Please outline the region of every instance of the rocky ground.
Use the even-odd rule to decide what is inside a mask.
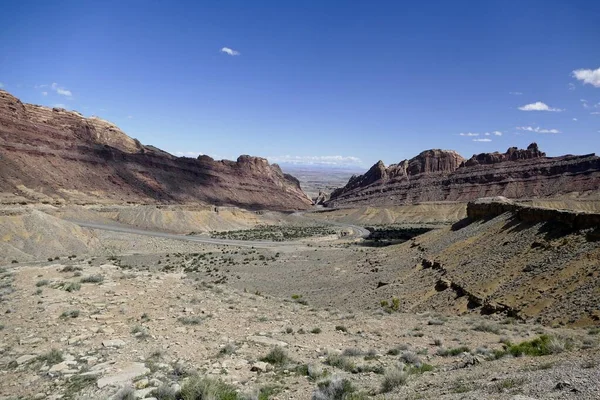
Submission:
[[[270,294],[282,277],[271,275],[269,265],[284,269],[279,258],[302,257],[303,252],[243,249],[194,244],[99,231],[99,238],[116,255],[100,257],[79,256],[13,266],[2,269],[2,312],[0,338],[0,394],[6,398],[67,398],[100,399],[149,398],[166,399],[179,390],[188,394],[192,385],[210,379],[224,383],[212,392],[224,399],[231,388],[238,398],[308,399],[335,398],[334,389],[354,393],[353,398],[496,398],[501,399],[550,398],[595,398],[600,377],[597,329],[549,328],[500,316],[484,317],[475,312],[461,317],[430,313],[404,313],[395,311],[394,304],[369,310],[364,307],[326,307],[318,297],[305,292],[300,278],[289,277],[287,285],[298,283],[297,291],[282,290],[276,297],[256,289],[261,278]],[[553,338],[545,356],[515,356],[501,354],[508,344],[530,341],[545,334]],[[229,259],[239,255],[238,269],[251,269],[254,283],[233,277],[234,266]],[[346,249],[344,244],[335,244],[328,259],[330,263],[345,251],[351,254],[364,249]],[[315,252],[314,243],[304,243],[304,255]],[[375,255],[382,249],[366,249]]]

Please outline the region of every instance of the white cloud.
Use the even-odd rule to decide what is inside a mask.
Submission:
[[[580,99],[580,101],[582,104],[583,108],[587,109],[588,107],[589,109],[589,106],[587,102],[588,101],[584,99]]]
[[[56,103],[58,104],[54,104],[53,107],[58,108],[66,108],[66,105],[62,103]]]
[[[227,47],[223,47],[220,51],[227,54],[231,56],[236,56],[240,55],[240,52]]]
[[[44,91],[40,93],[44,96],[47,96],[48,94],[48,92],[46,91]]]
[[[129,115],[126,117],[129,119],[133,119],[133,116]]]
[[[0,88],[3,88],[4,86],[4,85],[1,81],[0,83]]]
[[[529,104],[519,107],[519,110],[526,111],[543,111],[558,112],[565,111],[562,109],[549,107],[547,104],[538,101],[538,102],[533,103]]]
[[[65,88],[60,86],[56,83],[52,83],[51,87],[52,89],[53,90],[57,92],[57,94],[62,95],[67,97],[71,97],[72,96],[72,92],[69,90],[65,89]]]
[[[510,95],[514,95],[519,96],[524,94],[521,92],[509,92]]]
[[[485,136],[489,136],[492,135],[488,132],[485,132],[484,134]]]
[[[600,112],[592,112],[589,114],[594,115],[600,115]]]
[[[478,136],[481,134],[477,133],[473,133],[469,132],[467,133],[461,133],[458,135],[462,136],[466,136],[470,137],[474,136]]]
[[[491,132],[496,136],[502,136],[502,132],[498,131],[493,131],[495,132]]]
[[[547,133],[554,134],[561,133],[559,130],[555,129],[543,129],[539,127],[523,126],[519,127],[516,127],[516,129],[526,131],[538,133]]]
[[[578,121],[578,119],[576,118],[571,119],[574,121]]]
[[[473,139],[474,142],[491,142],[492,140],[488,138],[484,138],[480,139]]]
[[[581,81],[585,84],[589,84],[595,87],[600,88],[600,68],[595,70],[587,69],[579,69],[572,72],[573,77],[580,81]]]
[[[573,83],[569,83],[568,85],[568,89],[572,91],[576,89],[576,87]]]
[[[363,164],[362,160],[358,157],[337,155],[333,156],[298,156],[284,155],[282,156],[267,156],[266,158],[272,163],[298,164],[309,165],[318,165],[341,166],[359,166]]]

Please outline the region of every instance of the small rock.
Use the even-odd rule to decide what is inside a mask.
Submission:
[[[123,340],[119,339],[113,339],[109,340],[106,340],[102,342],[102,345],[105,347],[121,347],[125,345],[125,343]]]
[[[251,370],[253,372],[267,372],[267,371],[269,364],[268,364],[265,362],[256,362],[252,365]]]
[[[37,357],[34,355],[23,355],[16,359],[16,363],[19,365],[25,364],[26,363]]]

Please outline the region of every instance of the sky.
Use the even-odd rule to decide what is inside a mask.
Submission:
[[[22,0],[3,3],[0,18],[0,86],[25,102],[76,110],[87,116],[95,115],[116,123],[126,134],[180,156],[207,154],[216,158],[234,159],[241,154],[261,156],[278,163],[367,168],[380,159],[390,165],[430,148],[453,149],[467,157],[480,152],[503,151],[512,146],[525,147],[534,140],[548,155],[600,153],[600,2],[571,0],[489,1],[251,1],[34,1]]]

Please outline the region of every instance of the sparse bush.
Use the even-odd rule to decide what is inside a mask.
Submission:
[[[237,346],[235,344],[231,343],[227,343],[225,346],[220,349],[219,354],[224,355],[234,354],[237,350]]]
[[[70,272],[81,271],[82,269],[82,268],[78,266],[74,266],[71,265],[67,266],[66,266],[61,269],[60,272]]]
[[[136,398],[135,393],[135,389],[129,385],[127,385],[123,387],[111,398],[114,400],[135,400]]]
[[[62,284],[63,291],[64,290],[68,292],[72,292],[77,291],[81,289],[81,284],[78,282],[66,282]]]
[[[442,346],[443,344],[443,340],[440,338],[435,338],[433,342],[435,346]]]
[[[36,287],[39,287],[46,286],[50,283],[49,280],[45,279],[44,280],[40,280],[37,282],[36,283]]]
[[[410,364],[417,366],[420,366],[422,363],[421,359],[414,353],[410,351],[407,351],[402,354],[401,358],[405,363]]]
[[[477,325],[472,328],[473,330],[483,332],[487,332],[496,334],[500,334],[501,330],[499,326],[489,323],[485,322]]]
[[[141,339],[146,339],[149,335],[147,328],[144,327],[140,325],[135,325],[131,330],[131,334],[135,336],[136,338]]]
[[[285,331],[288,335],[289,334],[293,333],[293,328],[289,327],[286,327]]]
[[[363,351],[357,348],[346,348],[342,353],[343,356],[354,357],[362,356],[364,353]]]
[[[443,348],[439,348],[436,354],[443,357],[452,356],[456,356],[463,353],[468,352],[466,353],[471,352],[469,348],[465,346],[460,346],[460,347],[448,349]]]
[[[381,391],[383,393],[387,393],[392,391],[396,388],[400,386],[405,385],[408,378],[408,373],[404,371],[404,369],[402,365],[386,370],[383,381],[382,380]]]
[[[41,295],[43,293],[43,289],[42,288],[38,288],[34,293],[36,295]]]
[[[91,276],[87,276],[81,279],[80,283],[99,283],[103,282],[104,278],[104,276],[102,275],[89,275]]]
[[[326,364],[331,366],[337,368],[350,372],[354,371],[357,368],[354,362],[348,358],[344,356],[336,354],[329,354],[325,361]]]
[[[48,352],[37,357],[37,360],[42,362],[46,362],[50,365],[58,364],[64,360],[61,350],[53,349]]]
[[[352,384],[348,379],[334,378],[334,379],[322,381],[317,384],[318,385],[317,389],[313,393],[312,400],[342,400],[351,399],[354,397],[351,397],[356,391]]]
[[[180,395],[183,400],[238,400],[238,395],[235,388],[220,381],[208,378],[197,376],[193,376],[182,385]]]
[[[316,380],[324,376],[324,372],[322,367],[320,365],[316,364],[309,364],[307,367],[307,375],[310,379],[315,380]]]
[[[283,365],[289,362],[290,360],[288,356],[286,351],[282,348],[278,346],[272,349],[266,356],[261,359],[261,361],[269,363],[275,365]]]
[[[431,319],[428,321],[428,325],[432,325],[437,326],[446,324],[445,323],[445,321],[441,319]]]
[[[322,332],[321,328],[317,327],[313,328],[311,331],[311,333],[316,334],[318,334]]]
[[[163,384],[151,392],[151,395],[158,400],[177,400],[177,397],[178,393],[172,388],[168,385],[167,384]]]
[[[80,312],[79,310],[75,309],[71,310],[67,310],[65,311],[61,314],[61,318],[76,318],[79,316]]]
[[[517,357],[525,355],[532,356],[541,356],[553,354],[561,352],[565,350],[566,342],[558,338],[545,335],[541,335],[541,336],[532,340],[522,342],[518,344],[506,344],[504,351],[495,351],[495,357],[500,358],[507,354]]]
[[[203,322],[203,318],[202,318],[198,316],[193,316],[191,317],[182,317],[178,318],[178,321],[183,324],[186,325],[199,325]]]

